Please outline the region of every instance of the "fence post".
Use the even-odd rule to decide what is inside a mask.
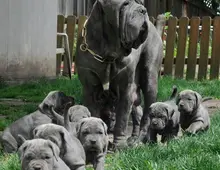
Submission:
[[[175,17],[170,17],[168,21],[168,30],[166,42],[166,52],[164,62],[164,75],[172,75],[173,67],[174,51],[174,47],[176,38],[176,34],[177,18]]]
[[[68,36],[69,40],[69,44],[71,60],[71,65],[72,67],[73,55],[74,40],[75,28],[76,20],[76,16],[68,16],[66,20],[67,20],[67,27],[66,32]],[[64,59],[63,74],[64,76],[68,75],[68,66],[67,61],[65,56]]]
[[[186,46],[187,36],[189,20],[187,17],[183,17],[181,18],[180,18],[179,22],[178,39],[178,44],[176,60],[175,69],[175,77],[182,78],[183,78],[184,69],[185,63],[185,56]]]
[[[197,46],[199,34],[200,17],[192,17],[190,21],[190,29],[189,44],[188,55],[187,68],[186,79],[194,79],[195,77],[196,68],[197,60]]]
[[[218,16],[219,17],[215,17],[213,23],[213,28],[212,45],[212,51],[211,62],[210,79],[214,79],[219,78],[219,72],[220,56],[220,17]]]
[[[207,77],[207,72],[208,58],[209,46],[210,30],[211,21],[211,17],[207,16],[202,18],[202,33],[200,43],[200,53],[199,66],[198,79],[201,80],[206,79]]]

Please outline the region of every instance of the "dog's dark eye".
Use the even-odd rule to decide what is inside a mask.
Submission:
[[[189,98],[187,100],[191,101],[193,99]]]
[[[98,134],[102,135],[104,133],[102,131],[98,131]]]
[[[84,135],[88,135],[90,133],[88,131],[84,131],[83,134]]]
[[[130,1],[131,0],[126,0],[128,1],[125,1],[123,5],[125,6],[129,5]]]
[[[45,159],[50,159],[50,157],[49,156],[45,156]]]
[[[146,14],[146,10],[142,8],[138,10],[140,11],[139,12],[142,14]]]

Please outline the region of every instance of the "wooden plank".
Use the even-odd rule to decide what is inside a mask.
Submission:
[[[215,17],[213,25],[213,29],[212,44],[212,49],[211,66],[210,75],[210,79],[218,79],[219,77],[219,72],[220,56],[220,17],[218,16],[219,17]]]
[[[57,18],[57,31],[58,33],[62,33],[64,32],[64,28],[65,18],[63,15],[58,15]],[[61,70],[60,70],[62,59],[62,54],[57,54],[56,57],[56,75],[59,75]],[[62,38],[61,36],[57,36],[57,48],[62,48]]]
[[[172,70],[174,54],[174,48],[176,36],[176,30],[177,22],[177,18],[175,17],[170,17],[168,21],[168,27],[166,43],[166,51],[164,65],[164,75],[172,75]]]
[[[82,41],[82,31],[84,24],[87,19],[87,16],[79,16],[78,23],[77,39],[76,49],[76,53],[75,58],[77,57],[78,53],[79,47]],[[76,64],[75,66],[75,71],[76,69]]]
[[[183,78],[184,68],[184,63],[185,55],[186,45],[187,35],[189,20],[187,17],[182,17],[182,19],[181,17],[179,21],[178,40],[178,44],[177,53],[175,69],[175,77],[179,78]]]
[[[189,44],[188,57],[187,68],[186,79],[194,79],[195,77],[196,70],[197,54],[197,47],[199,32],[200,18],[198,17],[192,17],[190,21],[190,29]]]
[[[68,16],[67,19],[67,28],[66,32],[68,36],[69,42],[69,47],[71,59],[71,65],[72,67],[73,55],[74,39],[75,30],[76,20],[76,16]],[[68,76],[68,68],[67,59],[68,58],[64,57],[64,63],[63,74],[64,76]]]
[[[202,20],[202,33],[200,43],[200,57],[199,64],[198,79],[201,80],[206,79],[207,75],[208,56],[209,49],[209,45],[210,29],[211,21],[211,17],[207,16],[204,16]]]

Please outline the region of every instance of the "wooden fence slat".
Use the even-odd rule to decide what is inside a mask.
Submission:
[[[72,65],[73,58],[73,54],[74,38],[75,30],[76,20],[76,16],[68,16],[67,19],[67,28],[66,32],[68,36],[69,42],[70,53],[71,59],[71,67]],[[64,57],[64,64],[63,71],[63,75],[68,76],[68,66],[66,57]]]
[[[58,15],[57,18],[57,32],[59,33],[63,33],[64,31],[65,17],[62,15]],[[57,54],[56,57],[56,75],[59,75],[61,70],[60,71],[62,59],[62,54]],[[61,48],[62,46],[62,38],[63,37],[59,36],[57,38],[57,48]]]
[[[183,78],[184,68],[185,62],[184,64],[185,59],[185,55],[186,45],[187,35],[189,20],[187,17],[183,17],[179,19],[179,23],[178,38],[178,44],[176,60],[175,71],[175,77],[179,78]]]
[[[173,65],[174,51],[174,47],[176,38],[176,34],[177,18],[175,17],[170,17],[168,21],[168,29],[166,43],[166,51],[164,65],[164,75],[172,75]]]
[[[211,17],[207,16],[202,18],[202,33],[200,43],[200,55],[199,66],[198,79],[201,80],[206,79],[207,75],[207,69],[208,59],[209,45],[210,29],[211,21]]]
[[[78,53],[79,47],[82,41],[82,31],[84,24],[87,19],[87,16],[79,16],[78,20],[78,24],[77,39],[76,52],[75,59],[78,55]],[[76,71],[76,67],[77,67],[75,64],[75,69]]]
[[[214,18],[213,28],[212,45],[212,51],[211,62],[210,79],[214,79],[219,78],[219,72],[220,56],[220,18],[219,16]]]
[[[198,17],[192,17],[190,21],[190,29],[189,44],[188,57],[187,68],[186,79],[194,79],[195,77],[196,70],[197,54],[197,47],[199,32],[200,18]]]

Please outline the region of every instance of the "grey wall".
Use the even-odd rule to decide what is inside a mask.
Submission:
[[[0,32],[0,75],[3,79],[7,80],[26,79],[40,77],[54,77],[56,72],[56,49],[57,9],[57,1],[51,0],[0,0],[0,23],[1,27]]]

